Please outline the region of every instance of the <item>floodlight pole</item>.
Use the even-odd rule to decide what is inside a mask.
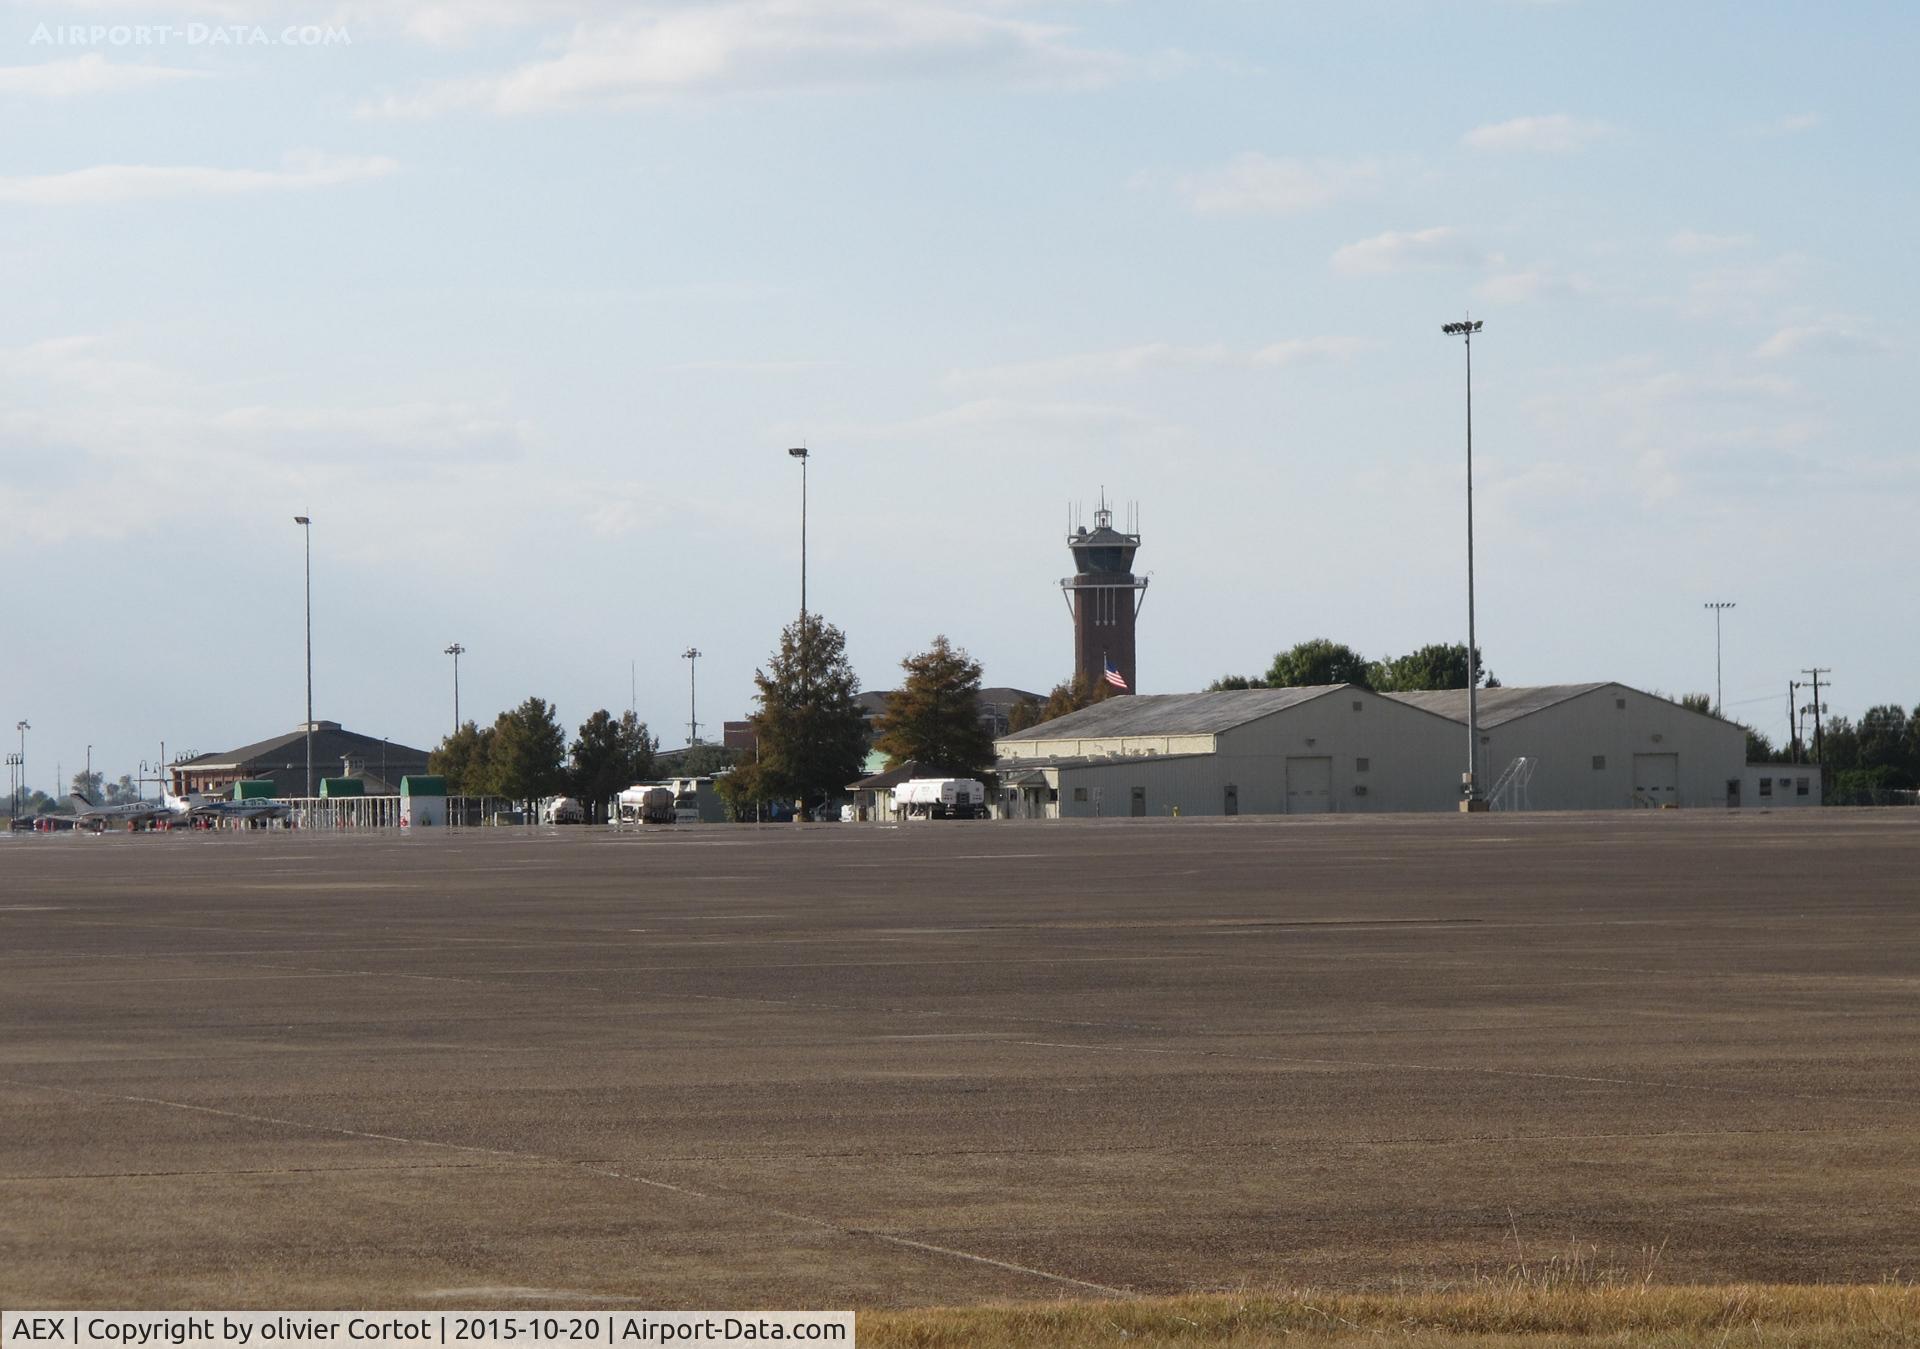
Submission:
[[[305,752],[305,796],[310,799],[314,796],[313,771],[313,713],[312,680],[311,603],[311,520],[308,515],[294,516],[294,522],[303,528],[305,560],[306,691]]]
[[[696,717],[696,685],[695,678],[697,667],[697,661],[703,653],[694,647],[689,647],[682,655],[689,663],[690,714],[689,725],[689,748],[698,744],[698,723]]]
[[[28,789],[25,768],[25,733],[31,729],[30,722],[22,718],[16,724],[16,729],[19,734],[18,769],[19,796],[20,810],[24,811],[28,796]]]
[[[443,654],[449,654],[453,659],[453,685],[454,733],[458,734],[461,724],[459,705],[459,657],[465,653],[466,648],[456,641],[445,648]]]
[[[788,451],[790,456],[799,459],[802,471],[802,492],[800,574],[801,598],[800,612],[803,621],[807,613],[807,471],[810,456],[808,447],[792,447]]]
[[[1721,618],[1723,611],[1736,607],[1736,602],[1708,602],[1703,606],[1715,613],[1716,644],[1716,690],[1714,712],[1715,716],[1723,716],[1723,697],[1721,648]]]
[[[1483,321],[1473,321],[1469,316],[1464,322],[1443,324],[1443,334],[1462,336],[1466,350],[1466,461],[1468,640],[1467,648],[1469,753],[1462,810],[1469,812],[1485,810],[1486,805],[1480,793],[1477,699],[1478,671],[1475,613],[1473,500],[1472,489],[1472,419],[1471,338],[1483,328]]]

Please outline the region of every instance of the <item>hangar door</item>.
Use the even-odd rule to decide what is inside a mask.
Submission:
[[[1639,805],[1653,807],[1676,806],[1678,802],[1678,755],[1674,753],[1635,754],[1633,761],[1635,802]]]
[[[1286,788],[1287,814],[1326,813],[1331,810],[1331,757],[1287,757],[1286,762]]]

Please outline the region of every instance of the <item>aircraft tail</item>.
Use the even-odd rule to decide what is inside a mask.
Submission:
[[[98,808],[82,794],[77,792],[70,792],[68,799],[70,804],[74,806],[76,813],[87,813]]]

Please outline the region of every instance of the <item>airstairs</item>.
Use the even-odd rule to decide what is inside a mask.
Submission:
[[[1513,760],[1496,782],[1489,793],[1490,808],[1500,811],[1522,811],[1531,809],[1530,782],[1538,763],[1534,756],[1522,756]]]

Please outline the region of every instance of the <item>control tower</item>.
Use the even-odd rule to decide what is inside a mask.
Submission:
[[[1144,601],[1147,579],[1133,575],[1133,560],[1141,541],[1138,532],[1122,532],[1113,527],[1113,514],[1102,493],[1091,531],[1083,525],[1071,529],[1066,541],[1075,558],[1076,574],[1059,582],[1074,621],[1075,674],[1084,677],[1090,690],[1108,682],[1112,692],[1137,692],[1135,630],[1137,615]],[[1137,529],[1137,518],[1129,518],[1130,530]]]

